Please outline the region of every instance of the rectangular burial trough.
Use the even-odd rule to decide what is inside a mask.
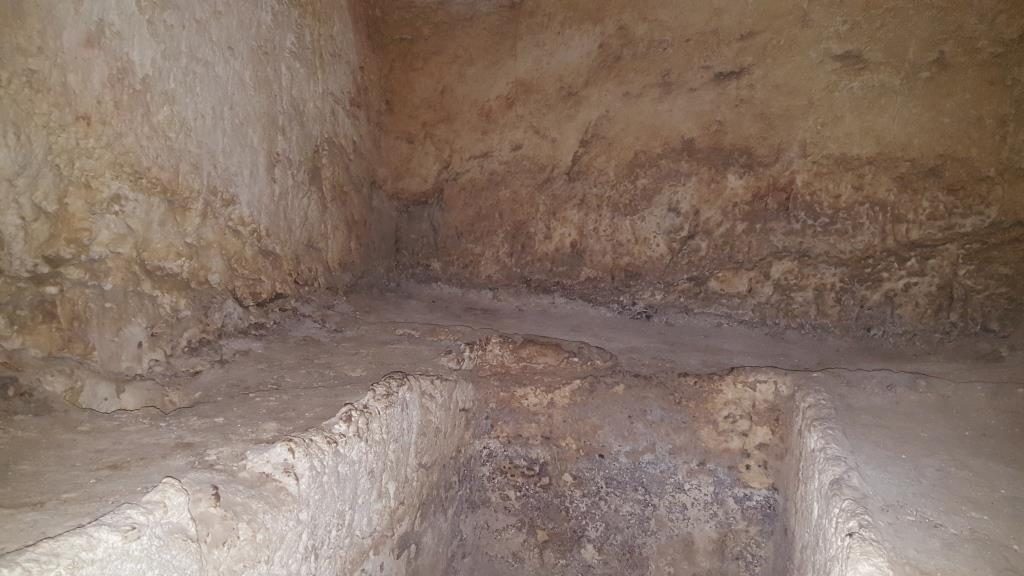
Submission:
[[[863,502],[864,496],[825,395],[779,371],[740,371],[705,377],[676,376],[668,381],[616,372],[577,377],[541,370],[508,373],[480,370],[460,378],[394,373],[375,384],[365,398],[318,427],[250,451],[236,470],[197,471],[181,479],[166,479],[139,502],[125,505],[89,524],[0,557],[0,575],[303,575],[396,574],[419,575],[634,574],[713,575],[883,575],[892,573]]]

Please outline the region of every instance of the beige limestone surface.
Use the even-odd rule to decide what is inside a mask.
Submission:
[[[389,103],[383,132],[388,151],[384,191],[403,202],[398,245],[402,267],[423,277],[484,288],[527,286],[604,303],[624,301],[721,314],[789,327],[814,326],[860,333],[1008,332],[1024,320],[1024,226],[1024,4],[1010,0],[923,2],[918,0],[709,2],[702,0],[491,0],[389,0],[374,20]]]
[[[1021,347],[1004,340],[997,360],[990,341],[961,341],[958,355],[945,351],[938,357],[914,350],[878,350],[871,342],[826,341],[797,334],[769,333],[699,318],[645,321],[570,301],[510,294],[465,292],[441,287],[410,287],[394,293],[352,296],[348,301],[278,302],[272,320],[251,324],[247,334],[210,344],[153,379],[178,393],[182,405],[166,414],[151,408],[105,414],[56,404],[19,384],[28,372],[5,371],[3,413],[0,417],[0,457],[3,461],[1,541],[5,552],[88,522],[126,502],[134,502],[164,479],[233,474],[255,446],[267,446],[327,420],[344,404],[362,398],[368,385],[394,370],[458,375],[500,359],[498,366],[516,366],[504,352],[469,355],[475,365],[452,361],[461,344],[490,335],[535,333],[562,343],[574,356],[605,365],[605,356],[580,356],[597,344],[614,358],[626,387],[594,380],[580,387],[569,380],[545,384],[498,375],[495,385],[527,387],[509,396],[531,413],[541,414],[592,396],[585,390],[602,390],[606,401],[631,388],[638,394],[688,396],[693,376],[742,368],[813,383],[830,398],[836,415],[825,420],[842,438],[844,461],[863,483],[853,492],[869,513],[897,574],[1015,574],[1020,563],[1017,495],[1022,471],[1019,456]],[[544,344],[518,349],[530,366],[565,366]],[[816,467],[830,491],[837,485],[826,475],[839,468]],[[715,421],[712,402],[692,413]],[[623,429],[595,430],[596,437],[615,438]],[[746,472],[746,481],[760,487],[765,477]],[[937,453],[932,438],[939,439],[948,447]],[[207,493],[194,486],[187,488],[194,498]],[[752,455],[749,463],[771,462]],[[615,422],[610,412],[602,421]]]
[[[136,3],[109,0],[44,3],[18,0],[0,5],[0,276],[0,348],[85,358],[105,370],[143,374],[151,364],[233,324],[231,307],[265,301],[305,286],[344,285],[368,272],[385,268],[392,240],[389,213],[372,193],[375,116],[379,101],[361,4],[352,2],[233,1]]]

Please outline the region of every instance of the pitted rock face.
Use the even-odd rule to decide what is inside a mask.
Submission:
[[[1024,298],[1019,287],[1024,270],[1024,136],[1020,38],[1024,31],[1024,11],[1001,0],[933,3],[897,0],[876,11],[861,3],[798,3],[779,1],[722,5],[693,0],[526,0],[510,3],[389,0],[382,26],[402,41],[381,41],[390,103],[383,133],[389,148],[386,191],[406,205],[398,231],[401,267],[426,278],[481,287],[527,286],[607,304],[629,301],[801,328],[812,327],[880,335],[917,332],[1008,333],[1024,322]]]
[[[602,348],[581,342],[574,342],[532,335],[495,335],[485,337],[477,341],[463,344],[458,351],[450,350],[441,359],[442,364],[454,370],[470,370],[476,368],[497,370],[529,370],[557,368],[587,372],[607,370],[615,366],[617,361],[613,354]]]

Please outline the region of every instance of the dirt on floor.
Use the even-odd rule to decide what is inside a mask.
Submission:
[[[772,566],[772,535],[780,519],[777,491],[772,478],[782,458],[780,406],[786,387],[769,378],[718,377],[692,378],[678,374],[639,374],[621,370],[607,351],[576,343],[541,338],[494,336],[466,345],[449,359],[450,364],[473,370],[470,376],[485,407],[478,421],[458,514],[461,529],[450,574],[590,574],[767,575]],[[759,385],[764,397],[753,403]]]

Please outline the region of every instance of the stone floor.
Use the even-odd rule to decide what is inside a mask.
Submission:
[[[331,418],[344,404],[360,398],[370,384],[391,371],[452,373],[445,359],[462,344],[492,334],[537,334],[600,347],[615,355],[623,369],[635,374],[716,373],[735,368],[763,367],[795,372],[818,379],[831,396],[870,496],[869,504],[903,575],[1024,575],[1024,431],[1024,347],[1012,340],[980,340],[922,347],[757,329],[707,317],[654,317],[642,320],[554,297],[462,291],[441,287],[408,286],[391,292],[280,302],[254,320],[244,334],[196,348],[190,357],[177,359],[151,377],[175,400],[166,406],[103,413],[72,407],[32,393],[31,383],[47,366],[4,364],[0,406],[0,553],[8,552],[91,521],[122,503],[135,500],[166,477],[231,466],[254,444],[268,443]]]

